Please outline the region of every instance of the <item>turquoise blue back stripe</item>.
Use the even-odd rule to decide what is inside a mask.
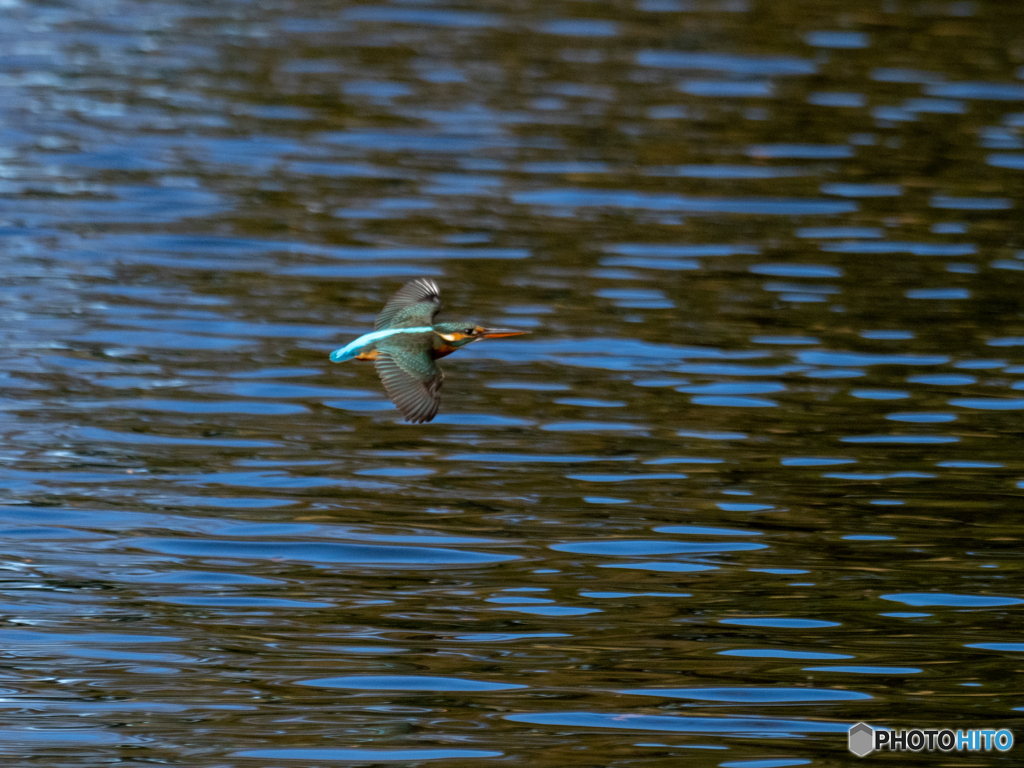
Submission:
[[[377,341],[395,334],[404,333],[422,333],[434,330],[429,326],[422,326],[410,328],[389,329],[367,333],[351,342],[344,347],[334,351],[330,355],[330,361],[335,362],[342,362],[356,357],[361,350]]]

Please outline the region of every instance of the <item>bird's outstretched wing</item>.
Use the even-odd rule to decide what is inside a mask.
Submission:
[[[440,309],[441,303],[438,285],[430,278],[418,278],[407,283],[391,297],[376,319],[374,329],[379,330],[433,325],[434,318]]]
[[[439,408],[443,374],[436,365],[420,334],[406,335],[396,334],[378,343],[375,363],[377,372],[389,397],[408,422],[416,423],[429,422],[434,418]]]

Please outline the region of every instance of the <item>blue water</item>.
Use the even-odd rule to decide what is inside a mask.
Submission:
[[[1019,45],[1024,9],[994,0],[841,7],[817,1],[645,0],[625,4],[217,3],[0,2],[0,335],[0,514],[4,669],[0,750],[10,765],[325,765],[734,766],[845,765],[850,724],[927,728],[1017,727],[1022,589],[1019,573],[1024,331],[1021,315],[1024,94]],[[375,314],[403,281],[429,275],[441,285],[444,318],[533,330],[529,337],[479,342],[440,362],[446,374],[440,414],[430,425],[404,425],[368,363],[329,364],[328,354],[373,329]],[[987,765],[1016,764],[1013,752],[963,758]]]

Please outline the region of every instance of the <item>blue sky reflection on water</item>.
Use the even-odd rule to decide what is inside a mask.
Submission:
[[[212,4],[9,0],[0,12],[0,250],[4,266],[0,384],[0,530],[6,538],[0,636],[10,660],[0,711],[0,754],[82,768],[108,762],[340,764],[447,764],[780,766],[843,762],[848,725],[859,720],[896,727],[1012,727],[1022,596],[1017,564],[1024,465],[1018,456],[1024,365],[1019,219],[1024,193],[1023,9],[993,0],[850,6],[753,0],[654,0],[509,6],[423,3]],[[447,359],[443,409],[429,426],[403,425],[369,364],[329,364],[326,353],[370,329],[383,302],[405,279],[431,275],[442,287],[446,318],[533,330],[529,337],[483,342]]]

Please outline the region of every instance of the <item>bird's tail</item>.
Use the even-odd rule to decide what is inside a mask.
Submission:
[[[359,352],[358,348],[353,349],[351,345],[335,350],[330,353],[330,361],[337,363],[343,362],[354,358]]]

